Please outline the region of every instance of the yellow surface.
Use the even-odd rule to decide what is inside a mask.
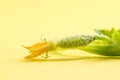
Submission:
[[[61,60],[54,61],[56,60],[44,61],[37,60],[35,61],[24,61],[24,56],[27,55],[27,51],[23,48],[22,49],[21,45],[29,45],[40,41],[41,37],[44,38],[56,40],[61,38],[63,37],[75,35],[86,34],[94,34],[94,29],[99,29],[104,28],[108,29],[112,27],[120,28],[120,24],[120,1],[118,0],[0,0],[0,80],[120,80],[119,73],[120,75],[120,59],[113,59],[94,57],[91,58],[87,57],[71,60]]]

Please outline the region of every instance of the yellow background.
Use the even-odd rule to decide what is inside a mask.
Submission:
[[[40,41],[41,37],[54,40],[59,39],[63,37],[75,35],[86,34],[94,34],[94,29],[102,29],[104,28],[109,29],[112,27],[120,28],[120,1],[118,0],[0,0],[0,80],[119,80],[120,78],[119,76],[120,72],[120,60],[118,59],[114,59],[92,58],[85,58],[77,60],[69,61],[47,61],[49,62],[41,61],[43,62],[38,61],[34,62],[24,61],[23,57],[25,56],[26,50],[21,47],[21,45],[26,45],[34,43]]]

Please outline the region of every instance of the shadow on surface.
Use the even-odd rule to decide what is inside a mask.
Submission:
[[[103,57],[99,56],[101,57],[80,57],[72,58],[68,58],[54,59],[26,59],[23,61],[30,62],[46,62],[59,61],[68,61],[81,60],[91,60],[98,61],[102,61],[115,60],[120,60],[120,56],[114,57]]]

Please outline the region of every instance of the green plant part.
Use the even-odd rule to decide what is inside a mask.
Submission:
[[[120,56],[120,31],[113,28],[109,31],[110,30],[96,30],[98,31],[96,32],[100,31],[98,32],[101,33],[100,35],[96,36],[96,40],[95,40],[89,45],[83,47],[79,47],[80,51],[81,50],[95,54],[97,54],[105,56]],[[102,43],[95,43],[96,41],[100,42]]]
[[[75,36],[66,38],[58,41],[57,43],[57,47],[64,48],[76,48],[80,46],[85,46],[92,42],[94,39],[95,41],[95,37],[86,35],[82,35],[80,36]]]
[[[115,30],[117,29],[113,28],[110,30],[104,30],[106,29],[100,30],[94,30],[99,34],[97,35],[92,35],[94,36],[87,35],[75,36],[62,39],[56,42],[56,43],[52,41],[42,40],[42,41],[31,46],[27,47],[24,46],[24,48],[28,49],[31,54],[26,57],[26,59],[32,59],[45,53],[46,53],[45,59],[46,58],[48,58],[48,53],[49,51],[53,51],[55,52],[60,50],[63,49],[63,50],[68,49],[72,49],[70,48],[75,49],[82,50],[90,53],[104,56],[120,56],[120,30]],[[59,49],[60,47],[61,49]]]

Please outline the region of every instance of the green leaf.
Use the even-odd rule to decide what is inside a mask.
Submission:
[[[104,30],[106,29],[98,30],[94,30],[100,35],[104,35],[111,38],[112,36],[112,34],[114,30],[114,28],[110,29],[112,30]]]
[[[105,36],[95,36],[95,39],[97,39],[93,42],[96,42],[96,40],[104,43],[105,44],[109,44],[111,41],[109,37]]]
[[[119,31],[114,29],[113,33],[112,34],[112,38],[113,42],[117,42],[115,43],[120,44],[120,32]]]
[[[88,52],[99,55],[108,56],[120,56],[120,47],[119,49],[117,45],[112,46],[114,45],[109,45],[105,46],[95,45],[92,46],[88,45],[90,46],[80,47],[79,48],[79,49],[84,51]]]
[[[117,30],[113,28],[110,30],[106,30],[102,29],[104,30],[99,30],[97,31],[100,35],[95,36],[95,40],[90,44],[86,46],[78,48],[81,50],[95,54],[97,54],[105,56],[120,56],[120,30]],[[97,40],[97,44],[96,42]]]

